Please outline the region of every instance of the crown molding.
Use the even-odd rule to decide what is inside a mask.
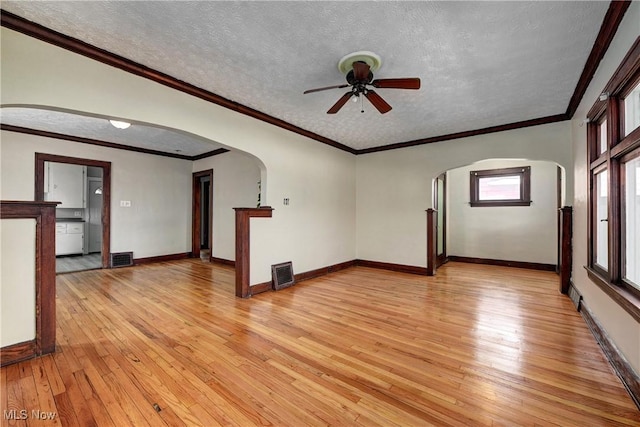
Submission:
[[[144,78],[226,108],[323,143],[353,154],[354,149],[338,142],[298,127],[290,123],[223,97],[171,76],[110,52],[25,19],[4,10],[0,10],[0,22],[2,26],[56,46],[120,69],[124,71]]]
[[[349,153],[357,155],[403,148],[432,143],[556,122],[571,119],[587,89],[600,62],[604,56],[631,2],[632,1],[611,1],[598,34],[565,113],[507,124],[402,142],[364,149],[356,149],[304,129],[282,120],[177,79],[171,76],[61,33],[25,19],[4,10],[0,10],[0,21],[2,26],[87,57],[130,73],[153,81],[223,107],[309,138]]]
[[[611,1],[589,56],[584,67],[568,106],[566,112],[568,119],[572,118],[576,111],[600,63],[607,51],[627,10],[632,1]]]
[[[39,136],[76,142],[110,148],[161,156],[180,159],[193,161],[225,153],[231,150],[221,148],[194,156],[190,156],[131,146],[83,137],[46,131],[0,123],[0,130]]]

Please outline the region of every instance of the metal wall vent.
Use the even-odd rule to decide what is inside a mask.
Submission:
[[[111,267],[114,268],[129,266],[133,266],[133,252],[122,252],[120,253],[111,253],[110,255],[111,263]]]
[[[582,296],[576,289],[572,284],[569,288],[569,290],[568,295],[571,300],[576,308],[577,311],[580,311],[581,305]]]
[[[281,264],[272,265],[272,281],[274,290],[278,290],[286,288],[295,285],[295,278],[293,272],[292,266],[292,262],[279,263]]]

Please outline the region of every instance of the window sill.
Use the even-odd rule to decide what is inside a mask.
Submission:
[[[623,286],[615,285],[611,284],[596,271],[588,266],[584,266],[591,281],[597,285],[601,289],[619,305],[633,317],[636,321],[640,322],[640,298]]]
[[[493,207],[514,206],[530,206],[532,202],[530,201],[514,200],[512,201],[478,201],[470,202],[471,207]]]

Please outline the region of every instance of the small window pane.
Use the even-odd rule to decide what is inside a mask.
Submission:
[[[475,207],[526,206],[530,206],[531,202],[530,197],[530,179],[531,169],[528,165],[523,167],[519,167],[472,171],[470,174],[470,206]]]
[[[624,201],[625,213],[624,233],[625,243],[625,252],[624,277],[635,285],[640,288],[640,159],[638,157],[624,164],[625,172],[625,197]]]
[[[482,178],[479,179],[479,200],[517,200],[521,198],[520,187],[520,176],[506,176]]]
[[[599,126],[599,153],[601,154],[607,151],[607,120],[604,120]]]
[[[597,264],[606,270],[608,269],[608,196],[607,192],[608,186],[608,174],[606,169],[596,175],[596,219],[596,245],[595,263]]]
[[[624,100],[625,120],[625,136],[628,135],[640,125],[640,82]]]

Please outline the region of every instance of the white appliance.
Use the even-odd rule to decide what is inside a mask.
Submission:
[[[56,222],[56,243],[55,245],[56,249],[56,256],[60,255],[83,254],[84,232],[84,222],[76,221],[78,222]]]

